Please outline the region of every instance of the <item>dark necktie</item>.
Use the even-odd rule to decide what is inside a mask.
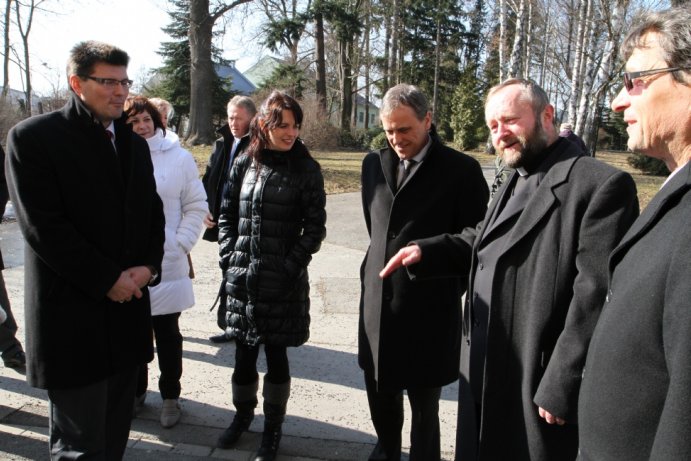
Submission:
[[[400,160],[399,165],[397,177],[397,191],[404,184],[410,173],[413,167],[417,162],[411,159],[412,160]]]

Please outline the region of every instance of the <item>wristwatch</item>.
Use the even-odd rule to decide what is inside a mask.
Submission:
[[[156,282],[159,276],[159,274],[156,270],[154,266],[150,265],[145,266],[150,270],[151,274],[151,277],[148,283],[148,285],[152,285],[155,281]]]

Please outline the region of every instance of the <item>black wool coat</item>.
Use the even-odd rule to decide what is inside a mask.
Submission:
[[[124,269],[140,265],[153,265],[160,274],[164,239],[164,218],[161,200],[158,196],[148,146],[145,140],[132,132],[124,116],[115,122],[117,156],[102,125],[94,121],[81,100],[75,94],[60,111],[30,118],[16,125],[8,134],[7,171],[10,194],[26,244],[25,255],[25,293],[27,380],[31,386],[49,389],[78,387],[99,381],[115,373],[150,361],[153,357],[152,331],[148,290],[144,288],[142,298],[123,303],[112,302],[106,295]]]
[[[234,163],[224,195],[219,220],[219,236],[221,267],[224,272],[227,318],[227,333],[244,344],[253,345],[260,343],[283,346],[299,346],[309,339],[310,314],[309,281],[307,267],[326,235],[326,219],[324,183],[319,164],[309,156],[302,142],[298,140],[290,152],[263,151],[260,165],[244,154]]]
[[[549,167],[512,227],[502,236],[496,266],[478,265],[477,252],[485,235],[485,226],[513,180],[513,175],[498,193],[488,209],[487,218],[476,230],[468,229],[460,236],[443,236],[418,242],[424,258],[414,269],[419,274],[454,271],[470,273],[470,287],[464,312],[456,460],[512,460],[541,461],[575,459],[577,450],[577,400],[587,348],[605,296],[607,256],[637,216],[638,208],[635,185],[630,175],[584,155],[577,146],[561,138],[550,147]],[[488,271],[494,272],[484,362],[482,396],[473,395],[469,384],[471,338],[474,325],[473,303],[475,278]],[[548,425],[538,414],[538,406],[567,421],[566,426]],[[475,400],[481,402],[480,427],[476,425]]]
[[[383,281],[377,274],[395,253],[415,239],[459,231],[468,226],[475,226],[483,217],[488,199],[488,188],[479,165],[474,159],[445,146],[434,136],[426,158],[399,191],[395,192],[398,157],[390,148],[368,154],[362,163],[362,195],[364,215],[370,237],[370,244],[361,267],[362,292],[360,305],[358,358],[360,367],[374,376],[379,387],[401,388],[416,387],[440,387],[458,379],[461,298],[466,289],[466,280],[459,277],[422,281],[411,281],[404,270],[399,270]]]
[[[202,178],[202,182],[206,193],[209,210],[215,221],[218,222],[224,187],[226,185],[232,164],[248,146],[250,138],[248,134],[241,139],[232,160],[230,156],[234,138],[228,125],[224,124],[217,132],[222,136],[215,141],[214,149],[211,154],[204,174]],[[207,241],[218,242],[218,226],[214,227],[205,229],[202,238]]]
[[[580,460],[691,460],[691,163],[689,161],[655,196],[612,253],[609,260],[609,292],[589,348],[579,402]]]

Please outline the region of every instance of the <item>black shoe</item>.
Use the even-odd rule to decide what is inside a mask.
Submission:
[[[26,360],[25,353],[20,350],[15,353],[9,357],[3,358],[4,366],[8,368],[15,368],[13,369],[24,368],[26,365]]]
[[[262,437],[261,444],[254,461],[275,461],[280,442],[282,435],[281,425],[277,425],[270,427],[265,427]]]
[[[224,333],[216,335],[210,337],[209,340],[213,343],[219,344],[221,343],[225,343],[233,341],[233,338]]]
[[[236,414],[230,426],[226,429],[224,431],[218,439],[216,446],[219,448],[225,449],[232,448],[238,441],[243,432],[248,430],[254,417],[254,413],[247,415],[242,415],[236,413]]]

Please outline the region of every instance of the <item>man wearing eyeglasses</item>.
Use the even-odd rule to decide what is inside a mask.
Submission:
[[[121,459],[127,443],[138,368],[153,358],[151,317],[147,286],[157,283],[163,253],[164,221],[161,201],[157,194],[148,146],[145,140],[133,133],[122,112],[131,82],[127,75],[128,54],[108,44],[90,41],[79,43],[72,49],[67,69],[71,97],[62,110],[21,121],[8,134],[7,172],[10,193],[25,241],[25,295],[27,380],[30,385],[47,390],[49,401],[49,439],[51,459]]]
[[[624,41],[621,54],[626,60],[625,86],[612,103],[613,110],[622,113],[629,134],[628,147],[645,155],[663,160],[671,173],[660,190],[610,255],[608,295],[588,353],[579,402],[580,456],[581,460],[691,460],[691,161],[691,10],[686,6],[644,16]]]

